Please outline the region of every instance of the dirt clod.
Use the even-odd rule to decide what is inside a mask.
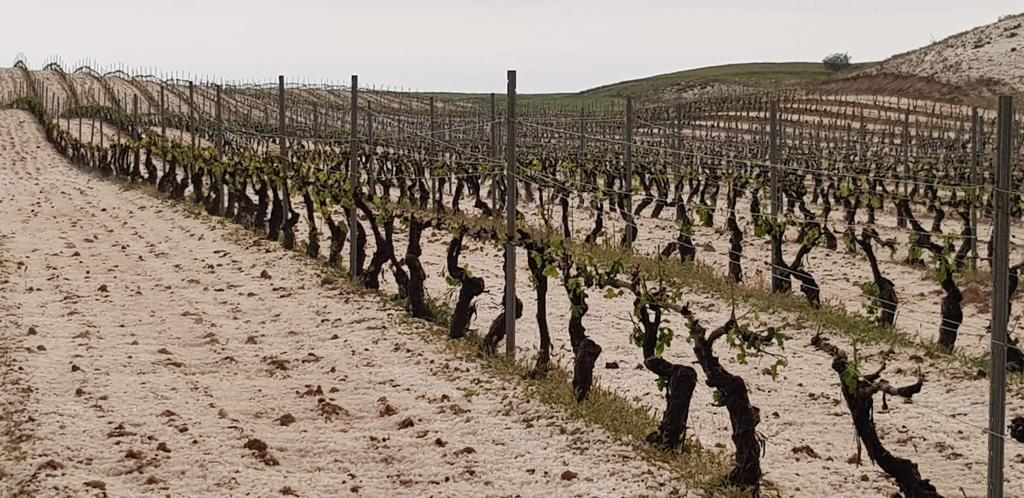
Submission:
[[[262,461],[266,466],[275,466],[279,465],[279,461],[276,458],[269,454],[267,444],[261,440],[256,438],[250,438],[242,447],[246,449],[251,450],[256,458]]]
[[[260,453],[264,453],[267,451],[268,447],[265,442],[256,438],[251,438],[245,443],[243,447],[252,451]]]
[[[52,459],[50,459],[40,464],[37,468],[37,471],[56,471],[64,469],[64,465],[63,464]]]
[[[324,392],[320,385],[314,385],[308,384],[304,386],[306,390],[300,396],[307,397],[324,397]]]
[[[795,447],[791,450],[794,455],[798,455],[802,454],[816,459],[821,457],[816,453],[814,449],[807,445],[803,445]]]
[[[389,403],[385,403],[380,408],[378,413],[380,417],[385,417],[394,415],[398,413],[398,410]]]
[[[104,491],[106,490],[106,482],[99,480],[92,480],[84,483],[85,486],[87,487]]]
[[[318,405],[317,410],[320,415],[327,420],[330,421],[338,417],[347,417],[351,414],[347,410],[321,397],[318,401]]]
[[[469,454],[473,454],[477,451],[472,447],[467,446],[461,449],[455,451],[453,455],[458,456]]]

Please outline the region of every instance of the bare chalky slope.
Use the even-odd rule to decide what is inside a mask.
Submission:
[[[526,400],[516,386],[490,378],[417,333],[420,326],[404,321],[377,298],[323,285],[315,269],[248,235],[179,213],[160,200],[80,173],[50,148],[29,114],[4,110],[0,119],[0,263],[0,496],[348,496],[621,496],[686,494],[668,473],[640,461],[632,451],[595,429],[559,419],[555,411]]]
[[[1024,14],[1002,17],[998,22],[978,27],[947,38],[917,50],[897,55],[868,71],[874,73],[895,73],[930,78],[946,83],[971,87],[979,84],[992,92],[1024,93]]]

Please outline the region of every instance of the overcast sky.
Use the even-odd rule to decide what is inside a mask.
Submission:
[[[9,66],[20,51],[36,69],[48,58],[58,54],[68,66],[85,57],[102,64],[157,67],[163,70],[215,75],[227,79],[269,80],[282,73],[293,79],[345,81],[355,72],[363,83],[424,90],[473,91],[504,91],[505,69],[517,68],[520,92],[576,91],[604,84],[700,66],[752,61],[818,61],[830,52],[847,51],[855,61],[879,60],[1023,10],[1021,1],[979,0],[524,0],[491,1],[479,0],[335,0],[37,0],[6,3],[0,22],[0,65]]]

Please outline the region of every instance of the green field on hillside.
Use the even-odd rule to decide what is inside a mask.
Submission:
[[[666,89],[679,85],[691,85],[704,83],[739,84],[756,87],[772,88],[794,84],[822,82],[837,76],[824,68],[820,62],[788,62],[784,63],[746,63],[715,66],[692,69],[610,84],[574,93],[519,94],[519,105],[525,108],[543,107],[562,108],[621,106],[623,98],[630,96],[640,100],[659,100]],[[489,98],[488,94],[427,92],[421,96],[433,96],[447,101],[460,100],[472,102],[487,107]],[[504,108],[504,94],[497,94],[497,107]],[[854,70],[863,68],[866,64],[856,64],[851,69],[839,74],[845,75]]]

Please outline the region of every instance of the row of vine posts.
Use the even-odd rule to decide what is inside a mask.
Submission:
[[[988,443],[988,494],[990,498],[1003,496],[1003,473],[1006,432],[1005,409],[1006,383],[1007,332],[1009,313],[1009,260],[1011,156],[1014,127],[1013,97],[1001,95],[998,102],[997,158],[995,175],[993,253],[993,286],[990,352],[992,371],[990,381]],[[505,265],[505,305],[508,310],[515,308],[515,244],[516,188],[509,188],[506,193],[507,235]],[[778,217],[782,209],[779,180],[779,129],[778,100],[774,100],[770,107],[769,149],[771,208],[772,218]],[[511,69],[508,73],[507,107],[507,160],[506,165],[507,185],[515,185],[515,138],[516,72]],[[625,108],[624,179],[625,191],[632,191],[632,161],[634,108],[632,98],[627,96]],[[510,359],[515,359],[515,313],[506,313],[507,353]],[[627,222],[623,239],[627,244],[636,238],[636,223]],[[772,262],[773,283],[783,277],[777,273],[784,270],[784,264],[781,260]],[[977,179],[977,154],[972,161],[972,178]],[[632,197],[626,197],[626,212],[632,212]],[[972,225],[976,218],[975,207],[971,206]],[[977,238],[972,243],[972,252],[976,255]],[[972,112],[972,121],[977,122],[977,110]],[[776,237],[772,245],[780,244]]]
[[[1013,98],[1005,96],[999,98],[993,221],[994,226],[992,271],[993,285],[990,350],[992,370],[990,378],[988,488],[990,498],[1002,496],[1005,432],[1005,412],[1007,333],[1010,295],[1009,240],[1010,233],[1011,155],[1014,130]],[[506,188],[504,203],[506,221],[504,270],[505,278],[504,302],[506,310],[517,308],[516,283],[516,247],[523,244],[517,225],[517,188]],[[507,135],[503,144],[505,151],[504,184],[514,186],[522,179],[517,174],[516,136],[516,71],[508,70],[507,77],[505,124]],[[769,123],[769,151],[771,206],[771,217],[778,217],[783,207],[779,183],[779,127],[778,100],[771,103]],[[349,188],[353,191],[359,189],[359,95],[358,76],[352,75],[351,88]],[[625,191],[632,191],[632,164],[634,108],[632,99],[627,97],[625,107],[625,136],[623,147]],[[280,135],[281,156],[287,158],[288,135],[286,121],[285,79],[281,75],[278,80],[278,128]],[[505,321],[506,354],[511,361],[515,359],[517,313],[503,313]],[[221,87],[217,84],[215,98],[216,148],[223,153],[224,147],[223,122],[221,112]],[[497,160],[499,143],[494,94],[490,100],[490,136],[492,157]],[[350,278],[357,279],[358,245],[353,242],[350,246],[349,264]],[[159,96],[161,134],[166,134],[164,88],[161,84]],[[629,219],[624,228],[623,241],[630,242],[636,238],[636,223]],[[821,340],[820,347],[834,356],[837,362],[845,361],[845,354]],[[193,121],[193,83],[188,82],[188,120]],[[358,227],[357,208],[349,209],[349,227]],[[782,261],[773,261],[773,277],[786,266]],[[138,115],[138,95],[132,95],[132,113]],[[282,197],[290,198],[286,179],[282,182]],[[632,213],[631,197],[626,197],[626,212]],[[492,207],[499,205],[492,189]],[[82,120],[79,120],[78,134],[82,139]],[[192,146],[196,145],[197,135],[191,134]],[[433,102],[431,98],[431,125],[433,129]],[[103,132],[101,119],[100,126],[101,147]],[[977,175],[975,159],[972,176]],[[972,206],[971,219],[977,217]],[[976,255],[977,238],[972,249]],[[779,240],[772,239],[773,246],[779,244]],[[45,104],[47,98],[45,94],[40,97]],[[978,120],[976,111],[971,119]],[[372,120],[372,110],[367,117]]]
[[[990,497],[1003,497],[1003,468],[1004,464],[1007,333],[1009,313],[1009,201],[1011,177],[1011,156],[1014,125],[1013,98],[1009,96],[1000,96],[998,112],[997,157],[995,178],[992,322],[990,346],[991,363],[988,442],[989,448],[988,473],[988,492]],[[507,188],[505,205],[507,221],[505,253],[505,309],[514,309],[516,305],[516,223],[517,201],[516,188]],[[506,145],[506,185],[516,185],[516,70],[509,70],[507,74]],[[782,209],[779,180],[779,129],[778,100],[774,100],[770,107],[769,149],[771,208],[772,217],[778,217]],[[632,191],[632,162],[634,105],[631,97],[627,97],[625,108],[624,179],[625,191]],[[511,360],[515,360],[515,313],[505,313],[507,357]],[[352,78],[352,140],[356,139],[355,130],[358,122],[356,99],[357,77]],[[627,221],[623,240],[628,244],[637,237],[635,223]],[[776,274],[784,268],[783,261],[772,261],[773,282],[783,277]],[[627,196],[625,212],[632,213],[632,198]],[[977,162],[974,158],[972,176],[977,176]],[[972,250],[976,254],[978,240],[974,238]],[[971,210],[972,221],[977,218],[972,205]],[[976,109],[971,119],[977,123]],[[354,264],[355,254],[353,244],[352,260]],[[496,121],[492,119],[491,126],[493,131]],[[779,239],[773,239],[773,244],[778,245]],[[494,110],[492,93],[492,117]],[[356,188],[354,176],[352,188]],[[351,174],[356,175],[354,167]]]

